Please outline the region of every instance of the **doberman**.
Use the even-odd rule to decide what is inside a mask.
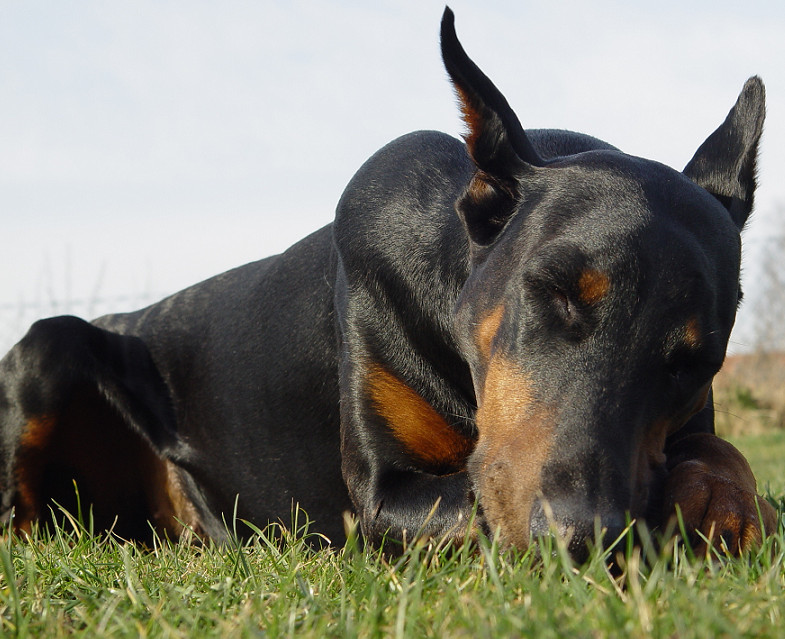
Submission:
[[[289,517],[295,501],[334,544],[343,541],[343,512],[355,511],[364,537],[374,543],[417,533],[463,539],[470,524],[519,548],[554,529],[570,536],[570,551],[581,556],[598,520],[613,538],[631,517],[663,526],[679,503],[687,529],[723,540],[732,552],[747,548],[777,526],[774,508],[756,495],[755,479],[740,452],[714,435],[711,384],[723,361],[739,298],[740,231],[752,208],[757,147],[764,118],[764,88],[759,78],[750,78],[724,123],[704,142],[683,172],[629,155],[589,136],[558,130],[524,130],[504,97],[463,51],[447,8],[441,27],[442,55],[468,127],[464,143],[439,132],[415,132],[378,150],[355,174],[338,204],[335,221],[285,251],[195,285],[143,310],[86,321],[66,316],[38,321],[0,363],[1,507],[18,530],[27,531],[35,519],[49,516],[52,501],[73,506],[75,480],[82,504],[92,504],[94,521],[124,537],[145,538],[153,527],[175,537],[186,527],[220,540],[232,514],[260,525]]]

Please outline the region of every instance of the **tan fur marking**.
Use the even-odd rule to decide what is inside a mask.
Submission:
[[[531,412],[532,392],[532,386],[529,378],[508,362],[504,356],[499,355],[493,358],[490,364],[480,396],[477,417],[478,430],[483,433],[482,423],[487,423],[492,426],[495,435],[501,431],[516,431],[518,422]]]
[[[67,482],[66,493],[71,491],[69,475],[76,480],[84,507],[92,506],[97,527],[114,527],[115,520],[119,530],[138,523],[140,504],[147,510],[146,515],[157,528],[175,538],[183,532],[183,524],[202,532],[196,509],[186,496],[174,465],[156,454],[147,442],[131,429],[95,389],[83,388],[74,391],[70,402],[57,416],[41,415],[29,420],[20,436],[16,467],[17,494],[14,500],[15,512],[15,527],[19,530],[29,532],[33,520],[47,515],[45,506],[51,497],[52,485],[47,485],[46,472],[48,468],[58,469],[60,483]]]
[[[40,450],[44,449],[49,445],[54,429],[56,423],[54,417],[49,415],[42,415],[30,419],[27,423],[26,427],[20,439],[20,448],[27,450]]]
[[[482,120],[480,115],[473,105],[469,94],[456,84],[455,89],[459,99],[463,119],[467,127],[467,132],[464,136],[465,141],[471,155],[477,139],[481,133],[482,127]]]
[[[473,177],[468,187],[467,194],[475,204],[477,203],[481,203],[491,197],[496,193],[496,189],[487,178],[487,175],[483,172],[478,170]]]
[[[56,421],[52,415],[40,415],[28,420],[20,439],[16,470],[17,488],[18,493],[15,504],[15,524],[17,529],[29,532],[32,520],[38,517],[41,505],[39,495],[42,472],[48,459],[47,449],[50,445],[55,431]]]
[[[440,469],[462,469],[474,443],[451,428],[440,414],[414,390],[379,364],[369,366],[368,383],[368,392],[374,408],[387,423],[394,437],[404,445],[408,452],[430,467]]]
[[[146,487],[146,492],[149,498],[152,521],[158,529],[165,531],[174,538],[180,537],[187,526],[198,534],[202,533],[199,517],[195,507],[186,495],[176,467],[171,461],[153,457],[150,460],[151,466]]]
[[[484,386],[479,398],[479,406],[476,418],[479,435],[477,448],[482,470],[480,479],[483,508],[492,528],[499,526],[505,540],[524,548],[529,540],[529,521],[531,509],[541,489],[541,471],[550,454],[553,438],[553,422],[534,402],[533,386],[530,379],[502,356],[495,356],[490,363]]]
[[[489,312],[480,322],[475,335],[475,339],[480,353],[486,359],[490,358],[492,349],[492,343],[499,329],[504,316],[505,310],[504,305],[499,305]]]
[[[610,288],[610,280],[606,274],[595,269],[588,268],[581,273],[578,280],[579,298],[583,303],[591,305],[598,303],[606,296]]]
[[[684,338],[685,342],[690,348],[695,349],[701,345],[702,335],[701,327],[698,318],[693,316],[686,322],[684,329]]]
[[[776,531],[778,526],[778,512],[765,500],[756,494],[756,482],[751,469],[742,454],[729,443],[707,432],[685,436],[669,449],[669,473],[663,491],[664,498],[662,516],[664,522],[673,517],[676,505],[680,507],[687,531],[698,531],[718,545],[720,536],[734,555],[762,540],[761,525],[768,535]],[[696,554],[705,552],[710,545],[694,536],[693,545]]]

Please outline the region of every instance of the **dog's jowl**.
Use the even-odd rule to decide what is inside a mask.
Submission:
[[[764,117],[764,87],[757,77],[748,81],[724,123],[705,142],[682,172],[622,152],[589,136],[557,130],[525,130],[501,93],[465,54],[456,35],[449,8],[442,21],[442,54],[467,126],[464,142],[436,132],[414,132],[383,147],[359,169],[339,201],[335,221],[284,252],[208,280],[138,312],[84,321],[63,316],[37,322],[0,363],[0,485],[3,513],[19,531],[50,515],[53,502],[75,508],[74,480],[83,507],[92,506],[95,523],[125,537],[146,538],[152,526],[175,537],[187,526],[201,535],[222,538],[232,514],[252,522],[287,521],[296,503],[313,519],[313,528],[340,544],[345,510],[357,513],[364,536],[374,543],[422,534],[463,539],[479,530],[519,547],[553,530],[565,535],[576,558],[582,556],[598,525],[613,539],[632,518],[662,529],[679,505],[689,532],[721,539],[733,553],[748,547],[776,526],[775,512],[756,492],[755,479],[741,454],[714,435],[711,384],[723,361],[739,298],[740,232],[752,208],[756,154]]]

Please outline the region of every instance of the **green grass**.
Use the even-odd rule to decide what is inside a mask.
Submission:
[[[759,434],[731,437],[727,439],[732,443],[742,452],[749,462],[755,474],[758,484],[759,490],[777,495],[785,493],[785,430],[779,429],[771,429]]]
[[[531,554],[503,553],[487,540],[460,549],[416,544],[394,561],[358,547],[355,540],[335,551],[311,551],[305,531],[275,541],[261,533],[248,541],[200,547],[163,541],[147,549],[107,536],[94,536],[74,521],[52,532],[37,529],[31,537],[0,540],[0,636],[181,637],[268,637],[291,636],[322,637],[602,637],[607,636],[652,637],[780,636],[785,604],[785,564],[783,530],[762,549],[740,559],[689,559],[685,548],[671,544],[659,553],[630,548],[624,541],[604,555],[598,551],[584,567],[571,564],[563,547],[545,548],[540,562]],[[616,556],[617,571],[608,570],[606,556]]]
[[[90,534],[90,524],[70,519],[60,529],[35,529],[31,537],[7,536],[0,541],[0,637],[282,637],[589,637],[780,637],[785,614],[785,532],[782,527],[764,548],[740,559],[691,557],[688,549],[670,542],[660,553],[645,545],[643,552],[624,541],[604,554],[598,550],[585,566],[573,565],[561,546],[543,549],[541,561],[531,553],[502,552],[487,540],[460,548],[420,545],[409,547],[400,558],[390,559],[360,547],[353,538],[344,549],[312,551],[305,528],[294,534],[273,529],[242,542],[202,546],[160,540],[149,548],[130,544],[105,534]],[[785,432],[774,431],[733,440],[750,460],[768,494],[783,513],[785,479],[780,469],[785,450]]]

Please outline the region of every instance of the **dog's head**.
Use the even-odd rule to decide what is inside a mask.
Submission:
[[[446,9],[442,24],[442,56],[459,98],[467,126],[466,147],[478,170],[455,205],[470,241],[471,271],[456,308],[456,332],[471,368],[477,399],[478,444],[469,462],[469,471],[488,526],[510,543],[526,546],[531,536],[547,533],[551,526],[572,537],[572,549],[580,554],[598,519],[611,535],[623,529],[627,517],[644,517],[665,464],[664,441],[692,419],[711,420],[710,387],[723,361],[739,298],[740,232],[752,207],[757,147],[764,117],[764,90],[759,78],[749,80],[725,122],[703,144],[683,172],[606,148],[544,160],[500,92],[466,55],[456,37],[451,11]]]

